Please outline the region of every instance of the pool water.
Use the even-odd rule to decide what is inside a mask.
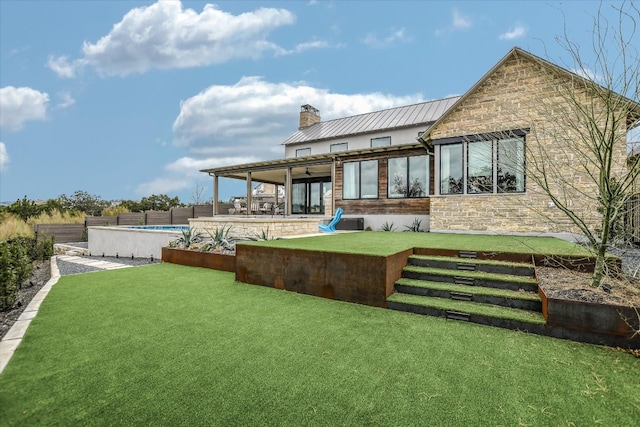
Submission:
[[[128,226],[124,228],[127,228],[141,230],[151,230],[172,231],[185,231],[189,230],[189,225],[144,225],[142,226]]]

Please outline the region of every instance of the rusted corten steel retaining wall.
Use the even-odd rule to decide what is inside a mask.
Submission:
[[[318,252],[302,250],[245,245],[236,245],[236,280],[247,283],[271,287],[332,299],[386,308],[386,299],[393,291],[395,281],[401,277],[402,268],[406,266],[408,257],[413,253],[412,249],[389,256],[378,256],[329,252]]]
[[[217,253],[195,251],[191,250],[162,247],[162,261],[172,263],[189,266],[208,268],[221,271],[231,272],[235,272],[236,268],[236,257],[232,255],[221,254]]]

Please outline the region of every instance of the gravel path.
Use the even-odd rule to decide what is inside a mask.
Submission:
[[[65,261],[58,259],[57,263],[61,276],[67,275],[85,273],[103,270],[101,268]],[[85,258],[91,260],[104,261],[133,266],[138,266],[152,264],[156,264],[161,261],[157,259],[152,260],[148,258],[134,258],[134,259],[122,257],[117,258],[115,257],[94,257],[84,256],[81,258]]]

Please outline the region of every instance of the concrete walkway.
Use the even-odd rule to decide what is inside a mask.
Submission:
[[[57,263],[57,259],[64,261],[86,265],[102,269],[115,269],[131,267],[127,265],[75,256],[63,255],[59,255],[51,257],[51,278],[40,290],[33,298],[18,319],[0,342],[0,374],[4,370],[13,355],[18,347],[30,324],[31,320],[36,316],[42,302],[53,286],[58,282],[60,275]]]

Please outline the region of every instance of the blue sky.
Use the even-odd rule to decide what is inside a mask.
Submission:
[[[229,1],[58,1],[0,0],[0,201],[12,202],[20,198],[47,199],[82,190],[106,199],[136,199],[153,194],[167,194],[187,203],[193,199],[197,186],[205,187],[204,197],[212,197],[211,180],[199,169],[284,157],[284,150],[280,143],[297,130],[299,106],[308,103],[319,109],[324,120],[464,93],[515,45],[564,66],[569,58],[554,39],[566,29],[571,39],[584,46],[590,45],[594,18],[601,3],[596,1],[462,2],[396,1],[290,1],[279,2]],[[243,183],[224,182],[221,189],[221,200],[244,192]],[[603,3],[604,14],[613,17],[610,3]]]

